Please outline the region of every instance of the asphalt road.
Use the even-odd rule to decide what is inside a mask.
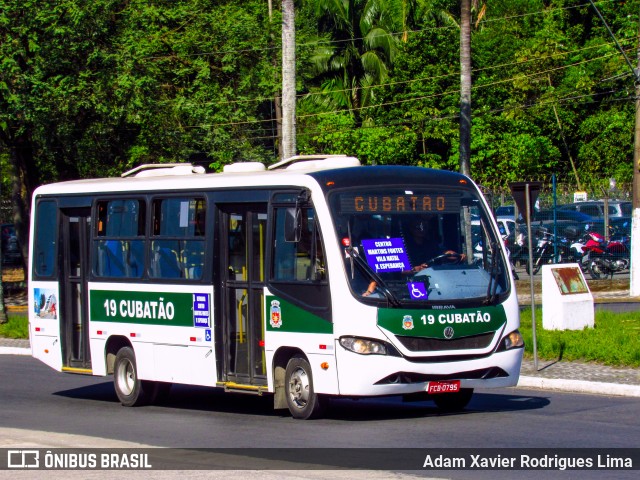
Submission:
[[[0,359],[0,438],[5,437],[0,447],[22,445],[59,446],[104,447],[139,445],[180,448],[278,448],[282,449],[303,448],[380,448],[400,452],[404,449],[479,448],[634,448],[640,445],[640,400],[636,398],[619,398],[518,389],[505,389],[478,391],[464,414],[440,414],[430,402],[407,404],[396,398],[334,401],[325,418],[313,421],[294,420],[284,411],[273,411],[271,398],[225,393],[217,389],[175,386],[165,405],[136,408],[123,408],[117,401],[111,379],[58,373],[31,357],[2,355]],[[619,471],[543,472],[520,471],[517,476],[523,478],[636,478],[637,472]],[[443,478],[511,478],[514,472],[476,471],[447,471],[433,476]],[[60,440],[59,433],[67,437],[66,443]]]

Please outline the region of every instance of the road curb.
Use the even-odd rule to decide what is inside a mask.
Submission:
[[[2,354],[23,355],[31,355],[31,352],[32,353],[30,348],[16,347],[0,347],[0,355]]]
[[[527,376],[520,376],[517,388],[530,388],[546,390],[553,390],[577,393],[597,394],[617,396],[640,397],[640,385],[633,385],[609,383],[578,380],[547,378]]]
[[[27,306],[25,305],[5,305],[5,310],[10,313],[20,313],[27,312]]]

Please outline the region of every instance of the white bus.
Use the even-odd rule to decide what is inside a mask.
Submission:
[[[33,356],[59,371],[100,376],[113,375],[116,394],[125,407],[160,401],[174,383],[219,387],[228,391],[273,395],[275,409],[288,408],[295,418],[319,417],[331,397],[403,396],[415,400],[432,399],[440,409],[463,409],[476,388],[516,386],[523,353],[517,298],[509,263],[495,222],[478,188],[469,178],[457,173],[414,167],[361,165],[356,158],[344,156],[298,156],[268,167],[251,162],[228,165],[222,173],[210,174],[188,164],[145,165],[116,178],[79,180],[41,186],[34,192],[31,225],[29,304],[30,337]],[[483,258],[474,260],[472,246],[482,240]],[[479,220],[481,226],[471,238],[470,220]]]

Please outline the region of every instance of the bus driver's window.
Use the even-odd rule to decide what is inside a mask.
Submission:
[[[288,239],[285,233],[288,221],[287,216],[291,216],[292,208],[277,208],[276,213],[276,240],[274,260],[274,270],[273,275],[275,280],[303,282],[310,282],[324,280],[325,272],[324,255],[315,219],[315,211],[310,208],[302,208],[298,218],[299,224],[299,240]]]

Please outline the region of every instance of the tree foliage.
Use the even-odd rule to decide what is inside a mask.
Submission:
[[[274,0],[274,18],[269,20],[267,0],[98,0],[88,1],[0,0],[0,153],[10,175],[16,212],[14,219],[26,226],[29,193],[39,184],[57,180],[118,174],[135,165],[149,162],[195,160],[215,170],[232,161],[254,160],[269,163],[277,158],[275,97],[280,88],[280,3]],[[581,181],[615,177],[620,185],[631,181],[634,110],[634,86],[630,68],[590,4],[567,0],[495,0],[484,2],[483,18],[474,17],[472,36],[472,88],[471,176],[493,190],[506,190],[510,180],[547,179],[552,173],[565,182],[575,182],[570,160],[574,159]],[[360,157],[365,163],[417,165],[458,170],[460,81],[458,0],[300,0],[296,2],[298,125],[298,151],[308,153],[345,153]],[[630,59],[637,48],[638,12],[634,2],[598,2],[598,7]]]

